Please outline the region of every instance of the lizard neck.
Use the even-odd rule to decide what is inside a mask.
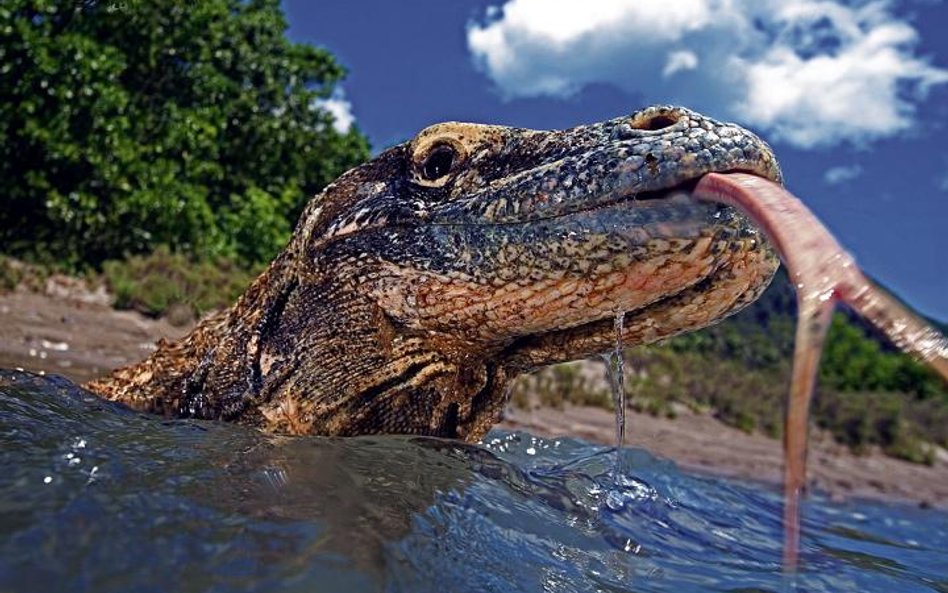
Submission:
[[[421,434],[477,440],[499,419],[510,378],[505,370],[466,345],[441,335],[408,332],[396,326],[373,301],[331,273],[301,273],[293,269],[291,259],[280,257],[260,276],[232,308],[206,319],[178,343],[162,343],[150,358],[85,385],[88,389],[137,409],[177,417],[232,420],[279,433],[341,435],[376,433]]]

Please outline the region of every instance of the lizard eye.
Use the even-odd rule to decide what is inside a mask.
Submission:
[[[454,163],[456,156],[456,151],[449,145],[443,144],[433,149],[426,158],[422,166],[422,171],[423,177],[427,180],[432,181],[443,177],[449,173]]]

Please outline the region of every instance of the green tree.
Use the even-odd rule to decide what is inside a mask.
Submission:
[[[75,266],[152,250],[161,244],[202,257],[231,256],[248,263],[270,259],[285,242],[305,201],[346,169],[368,158],[368,142],[356,128],[341,134],[320,101],[329,98],[345,72],[327,50],[289,42],[284,35],[287,25],[277,0],[206,0],[188,3],[169,0],[83,1],[9,0],[0,5],[0,186],[4,187],[0,212],[0,251]]]

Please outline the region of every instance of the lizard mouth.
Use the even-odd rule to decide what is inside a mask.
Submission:
[[[699,200],[694,193],[702,176],[665,189],[629,195],[574,214],[571,218],[595,218],[604,227],[616,227],[613,232],[621,236],[634,238],[643,245],[686,240],[696,236],[711,236],[723,247],[707,256],[714,261],[699,274],[684,256],[671,264],[686,268],[679,277],[651,291],[648,298],[633,306],[624,306],[617,300],[614,308],[599,308],[600,314],[594,319],[542,333],[523,336],[510,345],[508,352],[516,367],[524,370],[595,355],[613,348],[616,338],[614,322],[617,315],[623,315],[625,341],[632,343],[649,343],[709,325],[739,310],[757,298],[768,285],[779,264],[776,253],[762,232],[748,217],[732,206]],[[662,253],[655,256],[656,261],[675,260],[676,254]],[[628,220],[649,221],[635,228],[622,228]],[[756,173],[759,177],[774,178]]]
[[[703,210],[730,210],[729,206],[696,200],[692,196],[700,179],[707,173],[747,173],[780,183],[780,173],[766,162],[754,163],[697,172],[691,176],[680,175],[663,186],[642,190],[636,188],[658,184],[655,182],[645,182],[637,176],[623,172],[621,163],[617,168],[613,182],[605,189],[585,195],[580,199],[556,199],[542,191],[534,191],[518,202],[503,200],[485,209],[493,220],[485,224],[528,224],[620,208],[659,208],[671,204],[668,220],[682,222],[690,214]],[[690,204],[692,208],[680,208],[685,204]],[[655,210],[657,217],[662,218],[662,214]]]
[[[667,199],[671,196],[682,195],[693,196],[696,186],[707,173],[718,173],[722,174],[739,173],[751,174],[781,184],[781,179],[773,170],[763,166],[747,166],[745,167],[733,167],[725,169],[704,172],[696,176],[663,188],[645,191],[619,190],[610,195],[603,196],[602,200],[594,200],[595,203],[600,201],[604,203],[592,205],[579,211],[594,210],[601,207],[624,203],[653,202]]]

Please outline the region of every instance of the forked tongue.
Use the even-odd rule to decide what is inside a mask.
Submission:
[[[869,281],[856,265],[853,259],[802,202],[779,185],[766,179],[745,173],[713,174],[704,175],[695,188],[695,197],[736,207],[746,213],[767,236],[780,254],[796,291],[798,311],[793,368],[784,435],[785,462],[784,477],[784,569],[790,571],[796,570],[799,544],[799,505],[805,482],[808,412],[823,344],[836,302],[841,300],[883,333],[898,347],[926,363],[948,383],[948,340],[898,301]]]

